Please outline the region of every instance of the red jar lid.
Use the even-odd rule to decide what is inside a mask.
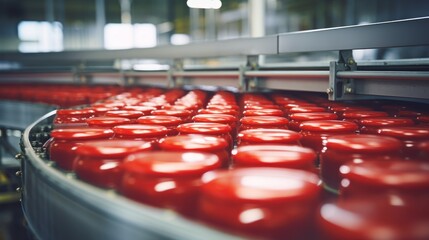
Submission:
[[[292,168],[296,169],[309,170],[314,168],[314,164],[316,157],[315,152],[311,149],[298,146],[272,145],[249,145],[238,147],[233,155],[234,162],[237,166],[260,167],[271,167]]]
[[[377,127],[381,127],[388,126],[388,127],[395,126],[409,126],[414,125],[414,123],[412,119],[406,118],[384,117],[382,118],[367,118],[360,120],[360,124],[363,126]]]
[[[226,114],[234,116],[237,116],[238,114],[239,113],[235,110],[231,109],[201,109],[197,111],[199,112],[197,113],[202,114]]]
[[[225,139],[221,138],[208,136],[198,135],[181,135],[179,136],[173,136],[164,138],[160,140],[159,145],[160,148],[165,150],[180,151],[186,150],[201,151],[213,151],[224,150],[228,145]]]
[[[311,112],[307,113],[293,113],[289,115],[290,120],[301,121],[320,120],[334,120],[338,119],[338,116],[336,114],[327,112]]]
[[[343,117],[346,119],[360,119],[365,118],[382,117],[386,117],[389,115],[385,112],[379,111],[346,111],[343,113]]]
[[[427,189],[429,189],[429,163],[415,161],[393,160],[391,161],[365,161],[361,163],[349,163],[341,167],[340,171],[343,177],[349,179],[351,182],[356,181],[361,183],[365,183],[369,185],[388,186],[401,189],[401,188],[406,190],[421,189],[423,193],[427,193]]]
[[[288,110],[288,113],[302,113],[319,112],[326,112],[326,109],[322,107],[308,106],[302,106],[298,107],[294,107]]]
[[[250,125],[262,126],[267,125],[267,126],[272,125],[280,125],[284,126],[288,124],[288,120],[287,119],[283,117],[273,116],[251,116],[247,117],[243,117],[239,120],[241,124]]]
[[[410,126],[412,127],[401,127],[383,128],[378,131],[380,135],[393,137],[404,140],[429,140],[429,127],[424,127],[414,126],[416,127]]]
[[[371,111],[371,108],[359,106],[343,106],[339,105],[341,106],[332,106],[330,109],[335,112],[342,112],[349,111],[347,112],[356,111]]]
[[[78,116],[85,116],[87,117],[92,115],[96,112],[94,110],[90,109],[59,109],[56,111],[56,115],[59,116],[71,116],[69,117]]]
[[[120,109],[116,107],[106,107],[102,106],[96,107],[92,106],[92,107],[87,108],[94,111],[95,115],[99,115],[104,114],[109,111],[116,110]]]
[[[302,131],[318,132],[345,132],[343,131],[349,132],[353,132],[357,130],[358,128],[357,124],[351,122],[336,120],[318,120],[316,121],[306,121],[300,124],[300,127]]]
[[[284,114],[282,110],[278,109],[260,109],[254,110],[255,109],[251,110],[247,110],[243,111],[243,116],[280,116],[280,117],[284,116]]]
[[[159,116],[143,116],[137,119],[137,123],[142,124],[146,124],[151,125],[151,124],[155,125],[172,126],[176,126],[182,123],[182,119],[178,117],[158,115]]]
[[[422,115],[417,117],[417,122],[422,123],[429,123],[429,115]]]
[[[135,119],[139,117],[144,115],[143,112],[139,111],[131,110],[116,110],[112,111],[107,111],[105,115],[111,117],[122,117],[131,119]]]
[[[298,107],[317,107],[317,105],[313,103],[305,102],[291,102],[293,103],[288,103],[282,106],[284,107],[284,108],[289,110],[290,109]]]
[[[107,102],[103,103],[96,103],[91,106],[95,107],[99,107],[116,108],[121,108],[125,106],[125,103],[121,102]]]
[[[405,110],[401,110],[399,111],[394,115],[401,117],[417,117],[423,114],[422,113],[421,111]]]
[[[121,109],[126,110],[130,110],[139,111],[143,113],[145,115],[147,115],[151,114],[152,111],[156,110],[156,108],[148,106],[126,106]]]
[[[232,130],[230,126],[226,124],[214,123],[200,122],[202,123],[188,123],[182,124],[177,127],[177,129],[180,133],[193,134],[223,134],[228,133]]]
[[[120,158],[124,158],[130,154],[139,152],[152,150],[154,148],[150,142],[129,140],[123,140],[112,139],[108,140],[90,141],[78,146],[76,150],[78,155],[87,156],[97,158],[105,158],[103,159],[113,158],[117,159]]]
[[[51,133],[51,137],[56,138],[54,139],[69,140],[87,140],[108,138],[112,137],[114,133],[111,129],[89,128],[67,128],[65,129],[54,129]]]
[[[244,130],[239,133],[237,137],[238,141],[242,141],[254,143],[263,143],[267,142],[272,143],[297,142],[301,139],[302,135],[294,131],[283,129],[250,129],[248,130]]]
[[[195,122],[211,122],[216,123],[231,124],[236,122],[237,120],[237,118],[231,115],[225,114],[197,114],[191,119]]]
[[[195,152],[177,152],[155,151],[156,152],[141,153],[129,155],[125,160],[123,166],[125,173],[139,174],[140,176],[163,177],[179,177],[200,176],[208,171],[217,169],[222,165],[217,155],[211,153]]]
[[[188,110],[170,110],[160,109],[162,110],[158,110],[152,111],[151,115],[162,115],[171,116],[184,117],[188,117],[192,115],[192,111]]]
[[[237,105],[227,104],[226,105],[222,104],[208,104],[207,107],[207,109],[225,109],[238,111],[239,109],[239,107]]]
[[[149,137],[162,137],[166,135],[169,131],[165,126],[157,125],[132,124],[126,124],[128,125],[123,125],[115,126],[113,129],[115,136],[122,137],[142,138]]]
[[[346,135],[338,135],[327,138],[326,147],[333,150],[338,151],[344,151],[350,153],[356,152],[365,153],[394,153],[398,151],[402,146],[401,142],[395,138],[383,136],[365,134],[361,135],[351,134]]]
[[[111,128],[118,125],[128,124],[132,121],[131,120],[127,118],[117,117],[95,117],[87,119],[86,120],[86,121],[90,127],[109,127]]]
[[[364,196],[344,201],[338,201],[335,203],[328,203],[323,205],[320,210],[320,214],[318,218],[319,225],[324,239],[393,239],[397,240],[402,239],[429,239],[429,228],[426,227],[429,221],[429,214],[427,206],[428,198],[409,198],[393,195],[387,199],[382,196],[372,197]]]
[[[266,204],[275,203],[281,203],[285,204],[292,199],[296,201],[300,199],[317,198],[320,191],[319,179],[317,175],[303,170],[272,168],[264,168],[240,168],[229,170],[221,170],[209,172],[202,176],[203,183],[202,190],[205,195],[218,200],[230,202]]]
[[[268,109],[272,110],[276,109],[279,110],[279,106],[278,105],[268,104],[247,104],[244,106],[244,110],[268,110]]]

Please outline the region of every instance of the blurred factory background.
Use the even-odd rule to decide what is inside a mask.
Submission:
[[[169,44],[185,44],[189,42],[244,37],[254,37],[287,32],[351,25],[427,16],[429,12],[429,2],[422,0],[359,0],[223,0],[220,9],[200,9],[188,7],[186,0],[47,0],[0,0],[0,51],[40,52],[95,49],[121,49],[147,47]],[[419,53],[407,51],[411,56],[420,57]]]

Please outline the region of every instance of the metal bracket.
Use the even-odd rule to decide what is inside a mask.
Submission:
[[[352,50],[340,50],[339,53],[339,62],[330,62],[329,87],[327,90],[329,100],[340,100],[353,99],[352,96],[355,90],[354,83],[354,79],[339,79],[337,76],[338,71],[353,71],[357,69],[357,65],[354,59]]]
[[[176,87],[181,87],[184,85],[184,81],[183,77],[176,77],[174,76],[174,72],[178,72],[183,71],[184,66],[184,62],[183,59],[174,59],[168,71],[168,86],[169,88]]]
[[[249,55],[251,56],[247,56],[246,69],[244,70],[258,70],[259,68],[259,55]],[[258,88],[259,84],[259,80],[257,77],[254,77],[247,79],[246,91],[256,91]],[[243,77],[245,79],[246,79],[244,75]]]

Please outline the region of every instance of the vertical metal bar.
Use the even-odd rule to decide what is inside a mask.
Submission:
[[[96,22],[96,27],[97,43],[97,47],[102,48],[103,48],[104,44],[104,27],[106,23],[105,8],[105,0],[96,0],[95,4]]]

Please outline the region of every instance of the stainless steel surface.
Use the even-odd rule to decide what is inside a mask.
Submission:
[[[416,80],[429,81],[429,71],[340,71],[336,73],[338,78],[367,79],[374,79],[397,80],[401,80],[405,81],[412,80]]]
[[[13,61],[39,61],[42,59],[45,61],[74,61],[79,62],[83,61],[100,60],[131,59],[167,59],[190,58],[198,58],[217,57],[239,55],[277,54],[277,36],[268,36],[259,38],[245,38],[216,41],[201,42],[185,45],[179,45],[175,46],[171,45],[159,46],[152,48],[145,48],[121,50],[99,50],[77,51],[52,52],[48,53],[4,53],[0,54],[0,60]]]
[[[413,46],[429,44],[429,35],[426,28],[429,26],[429,17],[423,17],[412,19],[402,20],[369,24],[306,31],[280,34],[278,44],[279,44],[278,53],[304,52],[322,51],[377,48]]]

